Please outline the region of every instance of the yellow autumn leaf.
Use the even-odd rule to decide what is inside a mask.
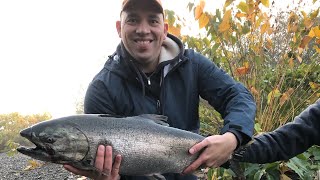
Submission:
[[[298,48],[298,54],[301,55],[304,49],[299,47]]]
[[[256,89],[256,88],[252,86],[250,89],[251,93],[254,95],[259,95],[259,93]]]
[[[200,29],[206,26],[209,22],[209,18],[206,13],[204,13],[200,16],[199,21],[199,29]]]
[[[310,14],[310,18],[313,19],[317,18],[317,17],[319,13],[319,7],[318,9],[314,11],[311,13]]]
[[[298,19],[298,15],[293,12],[291,12],[289,17],[288,20],[289,23],[293,23],[297,22],[299,18]]]
[[[312,90],[316,90],[316,89],[320,88],[320,84],[315,83],[313,82],[309,82],[309,84]]]
[[[281,95],[281,94],[279,90],[277,89],[275,89],[268,94],[267,103],[270,104],[270,103],[274,98],[282,96]]]
[[[313,37],[315,37],[320,38],[320,28],[319,30],[320,27],[318,26],[314,27],[313,27],[310,31],[308,35],[309,36],[312,38]]]
[[[261,24],[261,23],[266,21],[266,19],[263,14],[259,14],[261,15],[258,15],[258,20],[257,18],[255,25],[256,23],[255,27],[259,27]]]
[[[304,36],[299,47],[303,49],[307,46],[310,41],[311,41],[312,37],[308,36]]]
[[[261,0],[261,2],[265,7],[269,7],[269,0]]]
[[[231,27],[229,23],[223,22],[219,25],[219,32],[225,32],[226,31]]]
[[[44,164],[42,164],[35,160],[30,160],[28,161],[28,165],[25,169],[24,167],[24,171],[32,170],[42,166]]]
[[[225,3],[224,8],[228,7],[234,0],[226,0]]]
[[[302,14],[304,18],[307,18],[307,15],[305,11],[301,11]]]
[[[249,68],[250,66],[249,62],[244,62],[244,66],[245,68]]]
[[[230,24],[231,10],[229,10],[225,12],[223,19],[220,25],[219,26],[219,32],[224,32],[226,31],[231,27]]]
[[[296,36],[293,36],[293,41],[295,44],[297,40]]]
[[[307,29],[311,28],[313,26],[314,22],[309,18],[305,18],[304,20],[304,24]]]
[[[271,27],[269,27],[267,32],[269,36],[270,35],[272,34],[274,29]]]
[[[205,1],[203,0],[201,0],[198,6],[196,6],[195,11],[195,20],[198,20],[203,13],[203,12],[205,5]]]
[[[299,61],[301,64],[303,60],[302,59],[300,56],[297,56],[298,61]]]
[[[247,14],[239,12],[237,12],[236,15],[237,18],[246,17],[247,15]]]
[[[267,31],[270,27],[270,26],[269,22],[266,23],[261,26],[261,34],[264,34],[266,31],[267,33]]]
[[[297,22],[298,22],[299,17],[293,12],[291,12],[289,17],[288,20],[288,32],[296,32],[298,28]]]
[[[243,12],[246,13],[248,13],[249,9],[249,6],[244,2],[240,2],[237,7],[239,9]]]
[[[284,93],[281,97],[279,101],[280,106],[281,106],[289,99],[288,95]]]
[[[240,76],[246,75],[248,73],[249,69],[250,68],[244,67],[240,67],[236,69],[236,74]]]
[[[288,25],[288,32],[293,33],[297,31],[298,29],[298,25],[295,23],[293,24]]]
[[[292,58],[289,59],[289,64],[290,68],[293,68],[294,66],[294,59]]]
[[[309,31],[308,36],[312,38],[315,37],[315,32],[314,32],[313,28]]]
[[[168,30],[169,33],[179,37],[180,35],[181,37],[181,27],[177,27],[169,25]]]
[[[315,52],[320,53],[320,48],[319,47],[315,45],[315,46],[312,47],[317,51]]]
[[[269,38],[267,38],[266,41],[267,41],[266,46],[267,49],[271,49],[273,45],[273,43],[271,39]]]
[[[313,5],[316,1],[318,0],[313,0]]]
[[[313,27],[313,29],[314,33],[317,38],[320,38],[320,26],[315,26],[317,27]]]
[[[289,99],[291,95],[294,91],[294,89],[293,88],[289,88],[285,93],[283,93],[279,101],[279,102],[281,106],[288,100],[289,100]]]

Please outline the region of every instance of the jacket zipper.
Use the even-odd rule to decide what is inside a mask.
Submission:
[[[147,77],[147,82],[150,87],[151,85],[151,79],[149,78],[152,76]]]
[[[160,100],[157,100],[157,108],[158,114],[162,114],[161,109],[161,104]]]

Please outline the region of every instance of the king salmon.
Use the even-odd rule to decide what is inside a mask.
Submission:
[[[44,121],[25,129],[20,132],[21,136],[25,137],[35,145],[35,148],[19,147],[17,150],[21,153],[38,160],[47,161],[59,164],[68,164],[83,170],[95,170],[94,164],[97,148],[100,144],[112,146],[113,152],[113,156],[120,154],[122,157],[119,174],[137,176],[168,173],[180,173],[194,161],[200,154],[189,155],[188,151],[191,147],[206,138],[198,134],[164,125],[166,120],[166,116],[156,115],[145,115],[129,117],[113,117],[109,115],[85,114],[83,115],[75,115]]]

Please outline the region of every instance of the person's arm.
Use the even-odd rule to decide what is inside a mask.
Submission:
[[[207,137],[201,142],[192,147],[189,151],[191,155],[204,149],[198,159],[185,169],[184,173],[190,173],[195,170],[201,165],[203,164],[209,167],[217,167],[226,162],[237,147],[250,141],[253,131],[256,108],[255,102],[251,94],[242,84],[235,81],[229,75],[219,68],[212,62],[203,56],[195,53],[193,60],[197,61],[198,71],[198,80],[200,95],[204,99],[219,112],[224,120],[224,125],[222,129],[220,135],[215,135]]]
[[[248,146],[240,161],[254,163],[260,163],[260,164],[273,162],[281,160],[287,160],[305,151],[313,145],[320,145],[320,98],[316,103],[311,105],[296,117],[293,122],[288,123],[281,127],[271,132],[266,133],[255,137],[253,143]]]
[[[239,145],[243,145],[250,141],[253,134],[254,124],[256,109],[256,105],[254,99],[252,95],[242,83],[237,82],[228,74],[223,70],[219,68],[212,62],[208,59],[198,54],[199,58],[199,84],[200,94],[203,99],[207,100],[210,105],[214,107],[221,115],[224,121],[224,125],[221,131],[221,135],[227,132],[231,132],[236,135],[239,141]]]

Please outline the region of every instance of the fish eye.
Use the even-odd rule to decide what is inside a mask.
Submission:
[[[48,137],[50,138],[47,138],[47,142],[50,143],[54,143],[55,141],[52,137]]]

